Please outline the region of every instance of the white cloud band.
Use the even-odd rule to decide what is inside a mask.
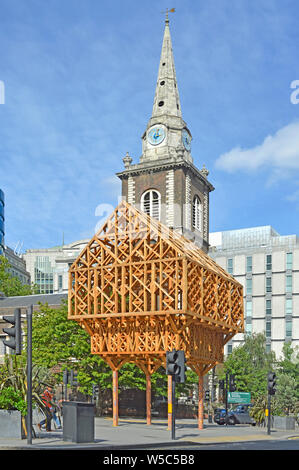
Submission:
[[[274,169],[292,170],[299,169],[299,122],[293,122],[277,131],[273,136],[269,135],[264,139],[263,143],[250,149],[235,148],[228,152],[223,154],[217,159],[215,164],[216,168],[232,173],[240,170],[247,171],[253,171],[258,169],[263,166],[270,166]]]

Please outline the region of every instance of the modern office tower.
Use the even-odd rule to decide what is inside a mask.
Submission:
[[[4,193],[0,188],[0,255],[3,255],[4,249],[4,237],[5,233],[4,224],[5,219],[4,214],[4,208],[5,204],[4,199]]]
[[[277,359],[281,354],[283,345],[286,341],[291,342],[292,346],[299,346],[299,238],[295,235],[282,236],[270,226],[258,227],[227,231],[210,233],[210,248],[209,255],[221,266],[236,278],[244,287],[244,304],[245,330],[247,334],[265,332],[267,349],[275,352]],[[230,353],[234,347],[243,341],[244,335],[238,334],[226,345],[225,354]]]
[[[10,263],[10,267],[8,270],[13,276],[19,278],[23,284],[30,284],[30,276],[26,269],[25,263],[23,259],[13,250],[5,245],[5,221],[4,210],[5,204],[4,193],[0,188],[0,255],[5,256]]]

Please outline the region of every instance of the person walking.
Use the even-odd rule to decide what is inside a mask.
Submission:
[[[60,417],[60,411],[59,404],[55,404],[55,405],[52,409],[52,416],[55,428],[58,429],[62,429]]]
[[[45,419],[42,420],[38,425],[39,431],[43,427],[41,426],[46,425],[46,430],[47,432],[51,432],[51,422],[53,415],[53,402],[52,404],[53,396],[53,392],[52,387],[47,387],[44,391],[41,397],[43,402],[45,406]]]

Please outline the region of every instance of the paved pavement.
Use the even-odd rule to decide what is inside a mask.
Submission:
[[[78,449],[114,450],[119,449],[150,449],[158,446],[167,449],[198,445],[208,443],[212,444],[230,442],[261,441],[271,441],[285,439],[293,439],[298,441],[298,451],[299,449],[299,430],[298,426],[292,431],[272,429],[270,437],[267,433],[267,428],[263,427],[245,425],[221,426],[205,421],[203,430],[197,429],[197,420],[180,419],[176,420],[176,441],[171,440],[171,431],[167,429],[167,421],[156,419],[152,420],[152,425],[147,425],[144,419],[120,419],[118,427],[114,427],[111,418],[95,418],[95,439],[93,443],[76,443],[63,441],[63,431],[55,430],[51,432],[40,432],[33,440],[32,445],[28,446],[26,439],[0,438],[0,450],[25,449],[65,450]]]

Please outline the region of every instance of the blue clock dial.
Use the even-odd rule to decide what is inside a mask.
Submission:
[[[165,136],[165,131],[163,127],[161,126],[154,126],[154,127],[150,129],[147,135],[147,138],[150,144],[154,145],[158,145],[159,144],[164,140]]]
[[[182,133],[182,141],[184,146],[187,151],[190,151],[191,149],[191,137],[189,133],[185,130],[183,130]]]

